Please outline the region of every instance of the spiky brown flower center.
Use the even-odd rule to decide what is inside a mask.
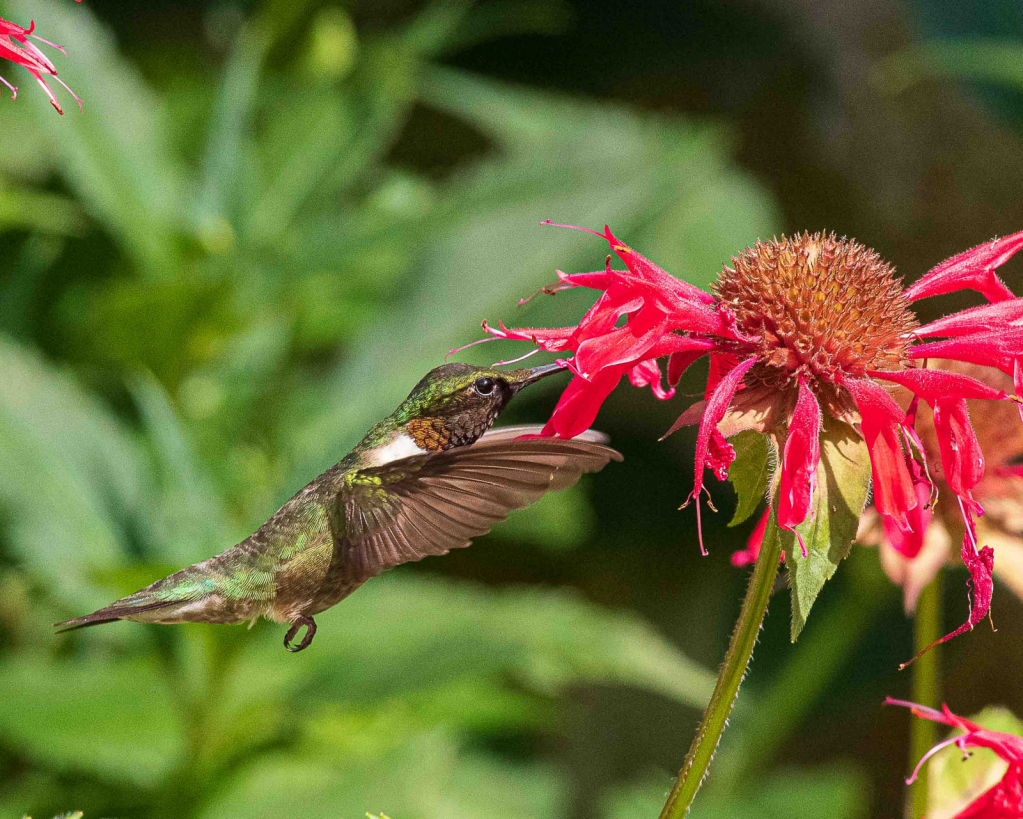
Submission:
[[[865,377],[868,370],[897,370],[910,366],[905,354],[910,341],[906,335],[918,325],[893,267],[864,245],[821,232],[759,242],[732,260],[732,267],[725,266],[715,288],[718,295],[734,312],[739,330],[753,340],[736,352],[759,355],[760,360],[749,373],[748,381],[778,388],[790,387],[802,373],[818,395],[834,397],[836,385],[845,377]]]

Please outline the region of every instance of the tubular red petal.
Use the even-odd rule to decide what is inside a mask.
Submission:
[[[677,385],[685,371],[697,360],[706,354],[712,347],[702,349],[679,350],[674,352],[669,356],[667,371],[668,383],[673,387]]]
[[[580,343],[576,357],[576,365],[581,373],[589,377],[606,367],[636,362],[642,358],[665,333],[667,321],[659,311],[642,309],[625,324],[603,335],[588,338]]]
[[[942,398],[955,398],[997,400],[1007,398],[1006,393],[969,376],[936,369],[921,368],[896,371],[871,371],[867,373],[873,377],[898,383],[908,388],[929,403]]]
[[[703,473],[708,461],[708,451],[712,433],[723,416],[732,398],[744,375],[757,361],[758,357],[751,357],[737,365],[725,376],[719,382],[708,399],[697,437],[694,488],[690,497],[697,500],[699,538],[702,553],[707,554],[702,542],[702,534],[699,517],[699,495],[703,487]]]
[[[738,363],[738,359],[735,355],[728,353],[711,354],[708,375],[708,381],[705,393],[708,397],[724,376]]]
[[[903,531],[889,516],[881,515],[881,519],[886,541],[896,551],[909,560],[915,559],[923,548],[925,534],[933,514],[928,506],[933,487],[918,462],[911,459],[909,464],[917,499],[917,505],[907,513],[909,531]]]
[[[677,329],[696,333],[713,334],[731,338],[732,333],[723,322],[722,315],[714,309],[703,304],[687,303],[676,304],[669,315],[672,325]]]
[[[969,506],[975,515],[983,511],[969,493],[984,476],[984,457],[970,420],[965,399],[944,398],[936,401],[933,406],[933,422],[939,445],[942,465],[949,488]]]
[[[1013,371],[1012,375],[1014,388],[1016,396],[1020,396],[1023,389],[1023,358],[1017,356],[1013,361]],[[1021,420],[1023,420],[1023,401],[1017,400],[1017,407]]]
[[[550,352],[558,352],[568,349],[574,349],[574,345],[569,343],[574,335],[578,331],[578,327],[554,328],[507,328],[501,321],[496,329],[485,321],[481,324],[484,332],[496,337],[504,339],[530,341]]]
[[[861,416],[861,428],[870,453],[874,492],[874,504],[878,511],[892,518],[903,532],[912,531],[906,514],[917,506],[917,499],[912,479],[906,465],[898,433],[905,414],[883,388],[867,380],[859,379],[848,379],[843,383],[852,395]]]
[[[605,225],[605,232],[603,236],[608,242],[611,248],[626,265],[630,272],[659,287],[685,300],[711,305],[715,300],[713,295],[673,276],[622,242],[613,235],[609,227]]]
[[[953,337],[975,333],[983,333],[1003,330],[1010,326],[1017,325],[1023,321],[1023,298],[1012,299],[967,309],[939,319],[913,331],[913,335],[920,337],[929,337],[936,336]]]
[[[989,302],[1002,302],[1016,297],[994,272],[1023,246],[1023,231],[1011,235],[979,245],[955,256],[938,265],[906,291],[906,298],[912,301],[922,298],[968,289],[979,291]]]
[[[908,351],[908,355],[911,359],[942,358],[995,367],[1012,376],[1015,357],[1023,356],[1023,327],[1013,327],[1004,331],[973,334],[915,346]]]
[[[781,528],[792,531],[807,518],[816,486],[820,452],[821,413],[819,405],[804,378],[800,378],[798,398],[790,421],[782,458],[778,507],[778,523]],[[805,558],[807,552],[801,538],[800,543]]]
[[[574,377],[565,390],[541,434],[548,436],[556,435],[563,438],[572,438],[589,428],[596,417],[602,403],[614,389],[624,372],[625,367],[616,367],[603,370],[590,381],[579,376]]]

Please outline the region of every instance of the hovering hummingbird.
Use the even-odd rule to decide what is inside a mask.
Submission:
[[[166,624],[188,622],[237,623],[263,616],[290,625],[283,643],[293,653],[310,646],[317,629],[313,616],[337,604],[369,579],[395,566],[466,546],[512,510],[527,506],[548,491],[572,486],[584,472],[598,471],[611,460],[623,460],[601,433],[590,430],[572,439],[540,438],[538,425],[488,430],[512,397],[523,388],[562,369],[557,364],[503,371],[455,363],[435,368],[422,379],[393,414],[376,424],[345,458],[304,487],[252,535],[221,554],[181,570],[91,614],[56,624],[61,631],[121,620]],[[303,625],[306,633],[297,645],[292,644]]]

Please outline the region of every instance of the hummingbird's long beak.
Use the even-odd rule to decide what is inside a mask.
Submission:
[[[521,370],[519,372],[523,373],[523,377],[516,379],[511,386],[517,391],[545,377],[566,370],[564,368],[555,363]]]

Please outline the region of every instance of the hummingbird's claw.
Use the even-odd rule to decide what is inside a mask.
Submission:
[[[284,646],[289,652],[296,653],[301,651],[310,645],[316,632],[316,625],[314,621],[311,617],[301,616],[294,621],[285,636],[284,641]],[[291,642],[295,637],[302,626],[306,626],[306,632],[303,638],[296,646],[292,646]]]

